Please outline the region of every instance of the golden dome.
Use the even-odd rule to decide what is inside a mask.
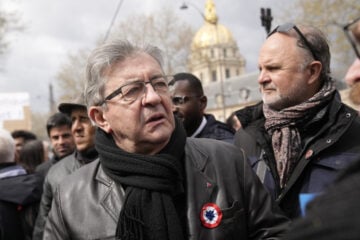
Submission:
[[[207,47],[220,44],[235,44],[232,34],[226,27],[220,24],[211,24],[206,22],[205,25],[200,28],[195,35],[192,42],[192,48],[200,48]]]
[[[220,44],[235,44],[231,31],[221,24],[218,23],[218,18],[216,12],[215,5],[212,0],[207,0],[205,7],[205,15],[203,16],[205,21],[203,26],[198,30],[193,39],[192,44],[192,48],[195,49],[200,48],[207,47]]]

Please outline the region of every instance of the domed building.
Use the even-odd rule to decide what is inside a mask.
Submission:
[[[190,55],[188,61],[188,69],[202,81],[205,94],[208,100],[206,112],[214,115],[216,119],[225,122],[227,117],[233,112],[246,106],[254,104],[262,100],[257,81],[258,72],[245,73],[245,60],[241,54],[230,30],[226,27],[219,23],[214,2],[213,0],[206,0],[205,9],[203,16],[204,20],[204,24],[196,33],[193,38]],[[340,91],[342,97],[342,101],[358,110],[359,106],[354,105],[348,98],[348,89]],[[336,79],[341,79],[342,75],[337,73],[333,73]],[[345,88],[340,86],[339,90]]]
[[[257,74],[245,74],[245,60],[241,54],[230,30],[226,27],[218,22],[218,18],[213,0],[207,0],[205,6],[205,11],[203,16],[204,20],[204,25],[198,30],[194,36],[191,47],[191,53],[189,57],[188,66],[189,70],[201,80],[209,102],[205,111],[212,114],[220,121],[225,121],[231,112],[251,103],[256,102],[260,97],[257,90],[258,89],[256,79]]]
[[[238,76],[245,73],[245,59],[240,55],[239,50],[230,30],[223,25],[218,23],[218,18],[216,12],[215,5],[212,0],[207,0],[205,8],[204,21],[204,25],[198,30],[193,39],[191,47],[191,54],[189,58],[189,66],[190,71],[202,80],[203,85],[213,82],[221,81],[234,76]]]

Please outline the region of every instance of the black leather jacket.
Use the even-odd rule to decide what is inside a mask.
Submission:
[[[210,139],[187,138],[185,164],[187,191],[187,207],[188,239],[197,240],[242,239],[278,239],[287,228],[288,220],[280,211],[249,166],[243,153],[237,148],[230,144]],[[44,239],[114,239],[118,219],[125,196],[123,188],[118,185],[104,173],[100,161],[97,160],[80,169],[64,180],[58,187],[44,232]],[[200,220],[200,212],[205,203],[216,203],[222,211],[223,217],[218,227],[211,229],[203,227]]]
[[[82,155],[76,151],[70,155],[66,157],[51,167],[46,176],[43,186],[43,193],[41,199],[40,207],[38,215],[36,221],[33,233],[33,240],[41,240],[43,237],[43,233],[47,217],[50,210],[53,198],[57,185],[66,177],[87,163],[92,161],[96,159],[98,155],[95,149],[93,148],[87,151],[87,153]],[[84,158],[86,154],[86,161],[84,161]]]

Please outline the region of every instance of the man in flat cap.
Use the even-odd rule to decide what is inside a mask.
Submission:
[[[61,103],[58,107],[59,111],[68,115],[71,119],[71,131],[75,142],[76,148],[75,152],[62,160],[50,169],[45,179],[44,186],[44,192],[42,196],[39,212],[33,234],[33,239],[42,239],[43,232],[48,214],[50,210],[53,197],[57,186],[65,177],[84,165],[91,162],[97,158],[98,154],[94,147],[95,131],[95,127],[92,123],[87,114],[87,108],[84,102],[83,96],[81,96],[71,103]]]

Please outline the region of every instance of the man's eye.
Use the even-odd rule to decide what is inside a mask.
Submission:
[[[166,82],[164,81],[156,81],[158,82],[153,82],[153,84],[152,84],[154,88],[154,89],[159,90],[164,90],[166,89],[167,91],[168,87],[168,86]]]
[[[270,71],[275,71],[280,69],[280,66],[274,65],[273,66],[269,66],[266,68]]]
[[[173,97],[172,100],[173,104],[176,105],[180,105],[184,103],[183,98],[179,97]]]
[[[137,97],[140,93],[142,93],[144,89],[144,85],[142,84],[134,84],[134,85],[126,87],[126,88],[122,90],[123,97],[126,99],[129,98]]]

